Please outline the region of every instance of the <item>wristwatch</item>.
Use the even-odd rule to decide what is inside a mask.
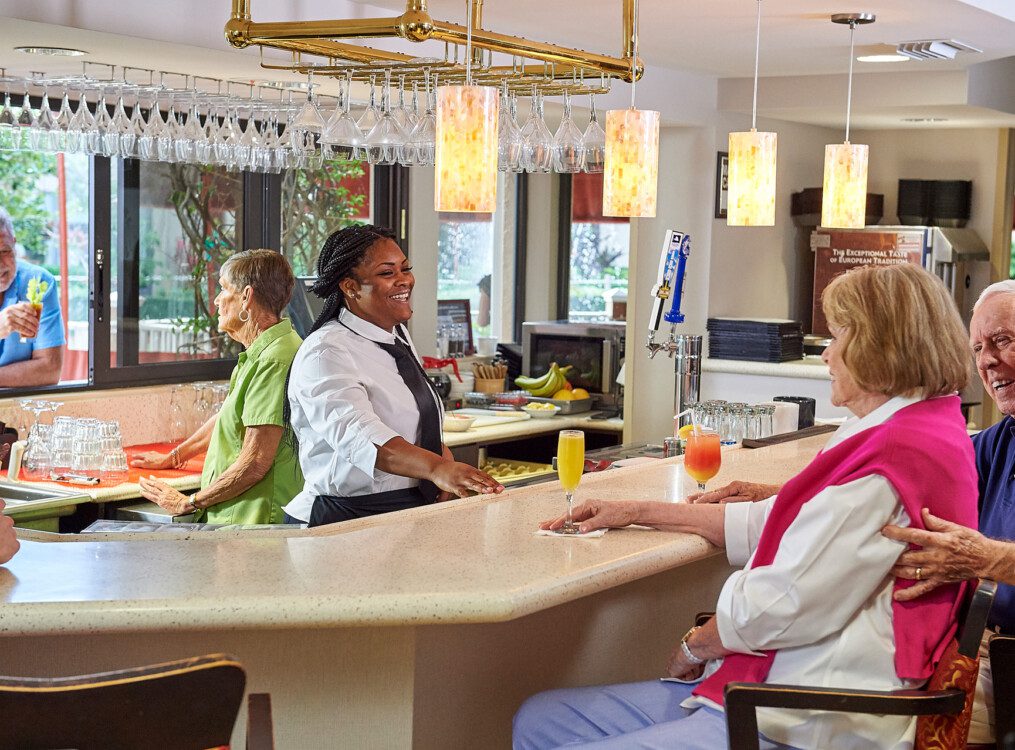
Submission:
[[[700,665],[705,663],[709,660],[698,657],[691,652],[687,642],[694,632],[701,628],[698,626],[694,626],[683,636],[680,642],[681,651],[688,662],[694,665]]]
[[[196,512],[204,510],[196,504],[196,492],[188,497],[188,503],[192,510]]]

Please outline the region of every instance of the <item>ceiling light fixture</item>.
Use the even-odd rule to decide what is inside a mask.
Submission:
[[[894,54],[887,54],[865,55],[857,56],[856,60],[859,62],[870,63],[890,63],[905,62],[913,58],[911,58],[893,53]]]
[[[464,85],[445,85],[437,89],[436,137],[435,142],[435,210],[448,212],[491,213],[496,210],[499,106],[497,87],[472,85],[472,67],[473,63],[472,36],[474,22],[473,0],[468,0],[467,7],[468,19],[466,46],[466,76]]]
[[[773,132],[757,132],[756,128],[761,24],[761,0],[757,0],[757,14],[756,47],[751,130],[747,132],[730,132],[728,142],[728,196],[727,225],[732,226],[774,226],[775,219],[777,134]]]
[[[607,112],[603,196],[603,216],[624,217],[654,217],[656,213],[659,136],[659,111],[635,109],[638,54],[639,23],[638,0],[633,0],[633,9],[631,69],[631,107],[624,110],[611,110]]]
[[[848,24],[850,29],[850,47],[845,136],[845,143],[825,145],[821,226],[831,228],[862,228],[865,224],[867,181],[868,173],[868,146],[849,142],[854,51],[854,32],[857,25],[869,24],[875,22],[875,15],[870,13],[840,13],[831,16],[831,22],[838,24]]]
[[[15,51],[30,54],[52,56],[81,57],[89,53],[86,51],[72,48],[41,46],[20,46],[14,48]]]

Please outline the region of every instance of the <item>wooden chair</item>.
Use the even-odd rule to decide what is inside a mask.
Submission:
[[[0,750],[51,750],[55,748],[75,748],[79,750],[124,750],[154,746],[168,750],[207,750],[211,748],[227,748],[245,688],[245,673],[235,658],[220,653],[165,663],[104,673],[55,678],[0,677]],[[250,695],[247,750],[272,750],[270,700],[268,695]]]
[[[1015,636],[994,636],[989,643],[989,650],[994,696],[996,746],[998,750],[1015,750]]]
[[[915,750],[957,750],[965,746],[978,667],[978,652],[996,587],[994,581],[982,581],[971,597],[958,640],[953,640],[942,657],[926,689],[920,690],[875,691],[754,683],[729,683],[725,689],[725,704],[730,750],[758,750],[759,742],[756,709],[761,706],[791,709],[865,713],[881,715],[915,715],[919,717]]]

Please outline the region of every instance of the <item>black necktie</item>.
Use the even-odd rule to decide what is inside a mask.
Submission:
[[[443,452],[440,428],[440,411],[435,399],[434,391],[424,372],[407,345],[396,336],[394,345],[375,342],[394,358],[398,373],[413,395],[419,413],[420,425],[420,437],[419,446],[440,456]],[[419,488],[427,502],[434,502],[440,490],[429,480],[420,480]]]

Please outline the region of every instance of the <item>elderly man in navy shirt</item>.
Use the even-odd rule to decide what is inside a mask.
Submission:
[[[916,544],[922,547],[902,554],[894,571],[897,576],[918,580],[914,586],[900,591],[895,597],[900,600],[912,599],[946,582],[976,577],[994,579],[1000,583],[988,623],[993,631],[1015,636],[1015,469],[1015,281],[1002,281],[987,287],[977,301],[970,324],[970,338],[977,369],[985,388],[1005,417],[1001,422],[973,437],[979,481],[979,532],[938,519],[924,510],[924,520],[928,531],[888,526],[883,532],[887,537]],[[986,638],[981,653],[981,670],[969,739],[970,743],[993,743],[993,696],[990,666],[986,656]]]
[[[0,207],[0,388],[41,386],[56,384],[60,379],[63,360],[64,330],[57,285],[53,276],[45,269],[16,258],[14,228],[9,214]],[[32,279],[47,283],[40,310],[28,301],[28,288]]]

